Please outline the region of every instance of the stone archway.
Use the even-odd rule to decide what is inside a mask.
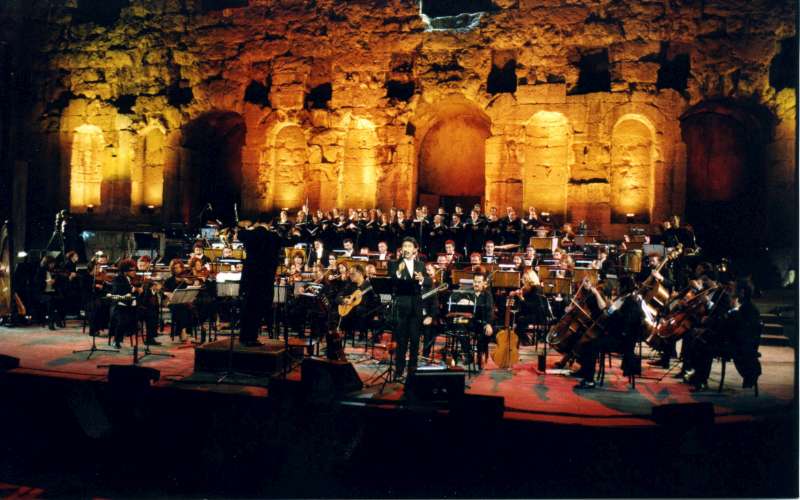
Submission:
[[[377,155],[378,139],[374,124],[366,118],[352,118],[350,122],[345,136],[343,162],[339,177],[339,207],[373,209],[376,204],[378,187],[377,182],[378,174]]]
[[[288,123],[278,126],[270,143],[271,149],[271,165],[272,177],[270,181],[270,195],[272,208],[279,209],[285,208],[298,209],[303,205],[306,195],[306,184],[308,164],[308,152],[305,134],[303,130],[298,124]]]
[[[418,130],[417,204],[443,205],[449,209],[454,204],[459,202],[466,206],[484,201],[486,186],[486,174],[485,141],[491,134],[491,122],[487,115],[476,105],[464,99],[444,101],[431,106],[428,110],[430,114]]]
[[[611,142],[611,171],[610,175],[611,223],[624,223],[628,221],[628,215],[633,213],[633,221],[640,223],[650,223],[653,202],[654,128],[647,119],[640,115],[631,114],[622,116],[612,129]]]
[[[686,218],[703,238],[704,247],[709,255],[751,255],[764,239],[767,225],[764,174],[766,167],[765,149],[771,134],[771,115],[765,110],[753,109],[725,101],[708,101],[693,107],[681,117],[682,135],[687,151]]]
[[[210,203],[216,216],[227,222],[232,221],[234,204],[241,204],[242,180],[242,149],[245,142],[246,126],[242,116],[235,112],[221,111],[211,111],[196,118],[184,127],[182,144],[184,157],[177,182],[181,195],[181,214],[184,222],[188,223],[193,222],[202,209]]]

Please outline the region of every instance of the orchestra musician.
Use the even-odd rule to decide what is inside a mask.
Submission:
[[[313,241],[313,247],[308,257],[306,265],[306,269],[309,270],[313,269],[317,263],[322,262],[320,263],[326,264],[328,260],[329,252],[328,252],[322,239],[320,238],[315,238]]]
[[[394,376],[396,380],[401,380],[405,372],[406,362],[406,353],[409,353],[408,369],[410,374],[416,370],[420,336],[420,328],[422,321],[422,311],[421,290],[426,286],[430,286],[430,278],[425,278],[425,268],[423,263],[416,258],[420,247],[414,237],[405,237],[401,244],[402,258],[390,263],[389,272],[394,292],[395,323],[394,340],[397,346],[396,351],[396,368]]]
[[[387,261],[391,260],[391,255],[389,251],[388,245],[386,241],[379,241],[377,246],[378,250],[377,257],[376,255],[376,260],[381,261]]]
[[[364,266],[355,263],[349,270],[348,274],[349,280],[338,293],[336,299],[336,304],[352,304],[352,296],[356,291],[360,291],[361,295],[360,303],[348,314],[340,319],[340,327],[347,334],[359,333],[359,340],[364,340],[374,321],[377,310],[380,304],[377,294],[372,288],[372,284],[368,278]]]
[[[446,262],[449,265],[457,264],[461,260],[462,256],[460,253],[456,252],[456,244],[454,240],[447,240],[444,245]]]
[[[190,279],[186,277],[187,273],[182,261],[178,258],[174,258],[169,262],[170,277],[166,279],[162,287],[164,294],[170,302],[169,307],[171,319],[171,323],[170,336],[173,341],[177,335],[182,343],[188,339],[186,332],[191,333],[194,327],[194,311],[191,304],[181,303],[171,303],[172,294],[178,289],[182,289],[188,286]]]
[[[549,305],[546,298],[542,293],[537,273],[532,269],[527,269],[523,274],[522,279],[523,285],[521,289],[511,292],[509,296],[516,296],[519,300],[519,311],[516,317],[516,331],[519,339],[527,338],[527,332],[529,325],[539,326],[547,324],[549,319]]]
[[[495,242],[492,239],[486,240],[484,247],[483,262],[492,264],[498,262],[499,258],[495,253]]]
[[[424,358],[429,358],[437,337],[440,306],[438,294],[434,294],[422,301],[422,309],[423,320],[422,325],[423,349],[422,354]],[[425,272],[427,277],[430,281],[429,285],[422,290],[426,293],[436,287],[439,283],[437,267],[432,263],[425,263]]]
[[[146,333],[145,345],[161,345],[156,339],[158,335],[159,306],[158,293],[159,285],[151,279],[151,257],[144,255],[137,260],[137,269],[135,278],[137,287],[137,316],[144,322]]]
[[[118,271],[111,284],[111,293],[114,297],[112,300],[110,334],[114,336],[115,347],[119,350],[125,337],[135,334],[136,330],[136,314],[132,282],[136,275],[136,265],[134,261],[130,259],[124,259],[118,265]]]
[[[494,333],[492,324],[494,320],[494,303],[493,296],[489,288],[489,283],[483,271],[473,276],[473,289],[475,296],[475,312],[472,319],[472,330],[476,340],[477,354],[478,357],[477,362],[479,369],[482,369],[488,359],[489,351],[489,342]],[[464,346],[467,348],[465,351],[467,362],[471,360],[472,354],[469,350],[469,346]]]
[[[56,262],[54,258],[46,254],[40,262],[40,266],[34,278],[35,285],[34,289],[38,292],[39,302],[44,313],[49,330],[55,330],[57,326],[61,327],[65,326],[63,312],[63,292],[62,283],[56,267]]]
[[[203,243],[198,241],[193,246],[192,254],[188,257],[192,258],[199,259],[203,267],[210,271],[210,267],[211,261],[204,253],[204,247]]]

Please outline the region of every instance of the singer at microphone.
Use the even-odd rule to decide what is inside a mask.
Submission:
[[[422,310],[421,291],[423,287],[430,287],[431,281],[425,274],[424,264],[416,258],[419,246],[416,240],[412,237],[405,237],[402,242],[401,247],[402,255],[400,259],[389,263],[389,274],[391,278],[395,299],[396,324],[394,328],[394,339],[397,345],[394,376],[396,380],[402,380],[406,365],[406,353],[409,357],[408,366],[408,374],[413,373],[416,369],[420,338],[420,328],[423,317]]]

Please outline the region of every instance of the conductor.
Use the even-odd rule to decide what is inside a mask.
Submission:
[[[281,245],[278,235],[259,224],[253,226],[247,230],[238,232],[238,238],[244,245],[246,256],[244,261],[240,286],[240,295],[242,299],[242,316],[240,334],[240,342],[245,345],[250,346],[260,345],[258,336],[262,320],[265,315],[269,315],[272,307],[273,298],[275,273],[278,265]]]

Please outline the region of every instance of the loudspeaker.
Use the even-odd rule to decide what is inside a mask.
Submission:
[[[147,388],[154,382],[160,380],[160,371],[153,368],[134,365],[113,365],[109,365],[108,376],[108,380],[111,385],[124,389],[130,389],[139,390]]]
[[[715,415],[713,404],[709,402],[701,402],[701,403],[667,404],[656,406],[652,408],[652,419],[659,425],[680,428],[687,428],[697,426],[711,426],[714,422]]]
[[[301,366],[301,382],[305,394],[313,398],[340,396],[344,394],[362,389],[364,385],[351,362],[333,360],[305,358]]]
[[[19,358],[7,355],[0,354],[0,371],[6,371],[18,368],[20,364]]]
[[[405,390],[406,396],[410,399],[424,401],[448,401],[459,398],[464,396],[465,382],[465,371],[416,371],[408,376]]]

